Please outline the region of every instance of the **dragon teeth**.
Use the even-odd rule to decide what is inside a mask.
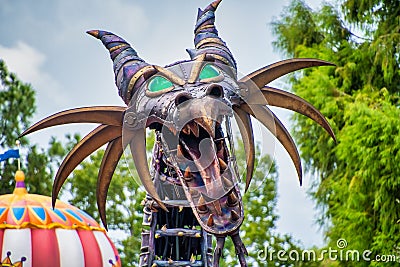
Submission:
[[[196,208],[200,211],[198,212],[204,213],[208,211],[208,208],[207,208],[205,200],[203,196],[200,196],[198,203],[198,207]]]
[[[199,126],[198,124],[194,122],[190,122],[187,126],[188,126],[192,133],[198,138],[199,136]]]
[[[193,120],[204,129],[205,129],[210,136],[211,137],[214,139],[215,138],[215,134],[216,130],[215,131],[216,123],[216,122],[211,119],[202,117],[201,118],[197,118]]]
[[[215,225],[214,224],[213,214],[210,214],[207,221],[207,226],[211,227]]]
[[[190,127],[188,126],[190,125],[186,125],[182,128],[182,132],[187,135],[190,135],[191,131]]]
[[[220,167],[222,171],[225,171],[226,170],[228,166],[227,164],[223,159],[219,158],[218,157]]]
[[[226,177],[222,177],[222,181],[224,185],[224,188],[230,190],[234,185],[232,181]]]
[[[236,211],[232,210],[231,213],[231,220],[234,222],[238,221],[240,218],[240,217]]]
[[[192,176],[191,171],[189,167],[188,166],[185,170],[184,174],[184,178],[186,181],[190,181],[193,177]]]
[[[237,205],[238,201],[238,199],[234,191],[233,190],[228,194],[227,205],[231,207],[232,207]]]

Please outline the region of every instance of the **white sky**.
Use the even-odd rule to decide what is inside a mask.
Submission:
[[[184,49],[193,47],[193,30],[198,7],[206,7],[210,2],[204,0],[196,1],[178,0],[168,1],[156,0],[150,1],[128,0],[104,1],[90,0],[48,1],[44,0],[28,1],[2,0],[0,11],[0,58],[5,60],[10,70],[16,73],[21,80],[31,83],[37,92],[37,113],[33,121],[62,110],[76,107],[98,105],[124,105],[115,88],[111,61],[108,53],[99,41],[84,33],[91,29],[102,29],[112,31],[127,40],[138,52],[141,57],[154,64],[163,65],[189,57]],[[246,74],[283,58],[273,49],[271,44],[274,39],[269,23],[281,13],[288,0],[259,0],[251,1],[226,0],[221,3],[216,15],[216,22],[220,35],[227,43],[236,58],[240,72]],[[289,233],[308,247],[322,244],[322,235],[315,224],[316,212],[313,203],[307,198],[310,177],[306,176],[303,187],[299,187],[295,170],[289,157],[282,147],[277,146],[276,155],[280,177],[278,185],[278,213],[280,217],[277,230],[282,233]],[[73,133],[79,131],[85,132],[90,128],[79,126],[62,126],[55,129],[42,131],[31,136],[31,141],[45,145],[52,134],[62,138],[66,132]],[[280,110],[274,110],[290,131],[289,117],[291,113]],[[319,6],[321,0],[305,0],[313,9]]]

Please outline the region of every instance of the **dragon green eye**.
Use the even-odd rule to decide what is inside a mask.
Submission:
[[[219,77],[221,73],[220,72],[218,69],[210,64],[206,64],[201,71],[199,77],[200,81],[205,80],[211,79],[217,77]]]
[[[158,92],[163,90],[168,89],[173,87],[173,83],[166,78],[162,76],[154,76],[150,81],[148,85],[148,90],[151,92]]]

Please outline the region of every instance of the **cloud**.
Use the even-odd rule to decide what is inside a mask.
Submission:
[[[100,6],[96,0],[89,0],[84,2],[73,0],[71,1],[57,1],[57,16],[59,30],[64,34],[58,36],[64,41],[69,41],[68,36],[77,33],[81,33],[82,29],[88,30],[100,28],[105,30],[116,31],[118,30],[128,32],[133,35],[144,34],[148,31],[149,22],[148,18],[141,7],[129,2],[119,0],[115,1],[106,2],[101,5]],[[77,10],[71,14],[70,10]]]
[[[17,41],[15,46],[11,47],[0,46],[0,58],[3,59],[11,72],[16,73],[17,77],[24,82],[31,84],[37,93],[37,99],[41,99],[38,103],[38,108],[42,105],[62,105],[65,99],[60,86],[54,78],[45,71],[46,67],[46,56],[38,50],[21,41]]]
[[[33,83],[41,82],[44,77],[40,75],[39,71],[45,60],[45,56],[41,53],[23,42],[17,42],[16,46],[9,48],[0,46],[0,56],[6,63],[10,71],[17,73],[20,79]]]

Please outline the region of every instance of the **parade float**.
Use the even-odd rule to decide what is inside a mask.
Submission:
[[[302,183],[302,169],[300,155],[289,132],[268,106],[273,106],[288,109],[307,116],[324,128],[331,137],[337,140],[329,123],[320,111],[305,100],[291,93],[269,86],[269,84],[280,77],[298,70],[321,66],[334,66],[330,62],[308,58],[297,58],[280,61],[259,69],[240,78],[235,59],[227,45],[220,37],[215,25],[215,12],[222,0],[215,0],[203,10],[199,9],[194,32],[194,49],[187,49],[190,58],[177,61],[165,66],[154,65],[146,62],[126,40],[111,32],[100,30],[92,30],[87,33],[100,40],[108,51],[112,61],[116,86],[125,106],[97,106],[76,108],[62,111],[41,120],[25,131],[22,136],[53,126],[74,123],[95,123],[100,125],[89,133],[70,151],[61,164],[53,185],[53,199],[57,196],[69,175],[87,157],[103,146],[107,146],[99,170],[96,194],[101,221],[106,225],[106,199],[113,174],[126,148],[128,158],[132,158],[141,182],[148,194],[144,202],[142,242],[138,267],[177,266],[218,267],[222,258],[226,237],[231,239],[241,267],[249,266],[246,261],[247,249],[240,236],[240,228],[245,218],[244,207],[251,203],[243,203],[242,196],[250,186],[256,161],[256,152],[252,119],[256,119],[271,132],[287,151]],[[237,123],[246,154],[246,169],[242,175],[238,172],[232,123]],[[154,131],[156,140],[150,165],[148,161],[146,150],[146,128]],[[160,43],[160,53],[168,53],[163,48]],[[96,88],[91,89],[97,94]]]

